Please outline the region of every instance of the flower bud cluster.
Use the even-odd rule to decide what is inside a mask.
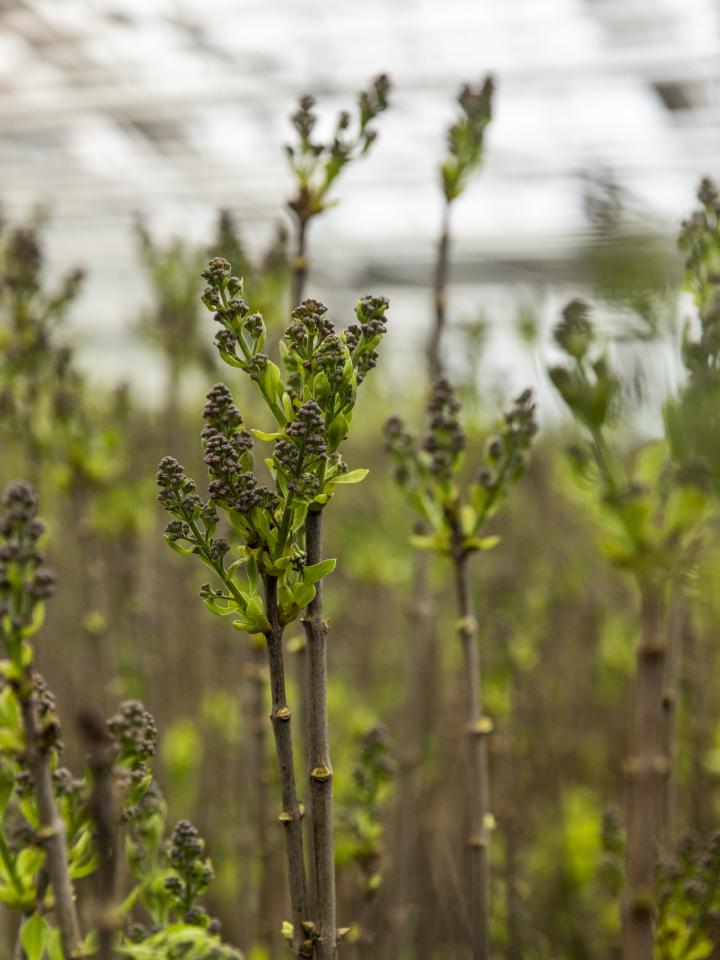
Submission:
[[[404,487],[408,484],[411,478],[410,465],[417,461],[416,440],[408,430],[403,420],[398,415],[393,415],[386,422],[384,426],[384,435],[386,442],[386,448],[394,457],[396,461],[395,472],[395,479],[399,486]]]
[[[469,85],[464,85],[459,92],[457,100],[462,112],[460,117],[448,130],[448,145],[449,155],[442,167],[443,184],[446,200],[450,203],[461,194],[469,177],[479,165],[483,154],[485,129],[491,121],[494,84],[491,77],[487,77],[482,84],[475,88]]]
[[[158,499],[174,519],[165,528],[166,539],[172,544],[185,540],[199,550],[212,548],[212,536],[218,521],[218,515],[212,502],[206,502],[195,492],[196,486],[193,480],[186,475],[182,466],[173,457],[164,457],[160,462],[155,480],[159,488]],[[198,522],[204,526],[204,534],[198,541]]]
[[[376,348],[387,329],[386,325],[387,319],[385,315],[389,305],[387,297],[365,296],[356,305],[357,322],[350,324],[345,332],[345,341],[351,353],[356,372],[358,385],[363,381],[369,371],[376,366],[378,354]]]
[[[691,370],[716,366],[720,350],[720,193],[716,185],[709,179],[703,179],[697,192],[701,207],[687,220],[682,223],[678,244],[685,257],[685,271],[686,283],[694,295],[701,322],[701,334],[698,341],[686,344],[685,353],[686,363]]]
[[[164,888],[183,912],[183,921],[191,925],[206,926],[211,922],[206,911],[194,900],[204,892],[214,880],[215,874],[210,860],[204,856],[204,843],[195,827],[187,820],[180,820],[175,827],[167,851],[168,862],[173,872],[164,880]]]
[[[331,139],[326,143],[313,139],[317,121],[314,98],[308,95],[301,97],[297,109],[290,117],[297,138],[296,145],[286,145],[286,154],[297,179],[298,191],[289,204],[301,223],[305,223],[325,209],[327,192],[342,169],[355,158],[368,152],[377,135],[372,123],[388,106],[390,83],[387,75],[380,75],[374,79],[369,88],[358,95],[357,129],[352,131],[352,116],[344,110],[338,116]]]
[[[437,480],[449,483],[455,473],[459,459],[466,446],[466,435],[459,421],[460,405],[449,382],[442,377],[434,384],[427,407],[428,419],[428,428],[421,442],[422,450],[429,455],[429,471]]]
[[[478,474],[478,481],[485,490],[494,494],[500,493],[503,487],[515,483],[526,469],[531,445],[538,429],[535,417],[535,406],[531,389],[526,389],[516,398],[510,411],[503,416],[500,432],[491,438],[487,446],[487,465]]]
[[[582,360],[592,344],[594,336],[593,328],[589,318],[589,309],[585,301],[574,299],[566,305],[562,313],[562,320],[556,327],[553,333],[555,341],[567,355],[577,360]]]
[[[260,313],[252,313],[242,297],[243,285],[241,278],[231,275],[231,264],[222,257],[213,257],[201,275],[208,283],[202,296],[202,302],[221,326],[215,337],[215,343],[223,359],[231,365],[247,370],[249,364],[256,377],[262,368],[262,361],[252,362],[265,356],[260,352],[266,336],[265,324]]]
[[[387,446],[396,461],[395,479],[407,495],[409,501],[433,532],[429,536],[422,530],[416,532],[417,546],[458,557],[484,546],[477,536],[484,523],[495,511],[508,490],[521,476],[527,465],[530,444],[537,430],[531,390],[526,390],[516,398],[510,411],[503,416],[498,431],[487,443],[485,462],[474,480],[463,490],[459,482],[461,459],[468,440],[460,422],[460,404],[449,382],[443,378],[435,382],[427,406],[428,425],[419,443],[399,417],[392,417],[386,422],[384,430]]]
[[[555,329],[553,338],[573,362],[568,366],[553,366],[548,372],[551,380],[574,416],[590,430],[596,430],[612,420],[616,414],[621,385],[610,369],[604,354],[591,361],[588,355],[594,339],[594,330],[589,318],[589,308],[582,300],[573,300],[563,309],[562,319]]]
[[[335,330],[334,324],[327,315],[327,306],[314,299],[306,299],[291,312],[291,322],[285,332],[284,338],[287,344],[303,358],[308,361],[320,342],[334,334]]]
[[[44,565],[45,555],[38,547],[38,542],[44,531],[44,526],[37,518],[37,497],[33,489],[25,482],[15,482],[8,487],[3,497],[4,514],[0,520],[0,537],[2,541],[0,548],[0,634],[11,655],[18,652],[21,636],[34,622],[37,605],[52,596],[55,590],[56,578],[54,572]]]
[[[108,722],[108,728],[117,744],[119,752],[119,759],[125,761],[145,763],[155,756],[157,740],[157,731],[154,719],[139,700],[130,700],[122,703],[118,711]]]
[[[320,491],[321,481],[316,472],[328,459],[328,452],[325,437],[325,421],[320,406],[311,399],[300,406],[294,419],[286,426],[283,437],[277,441],[273,455],[274,464],[279,475],[282,479],[287,492],[299,501],[312,501]]]

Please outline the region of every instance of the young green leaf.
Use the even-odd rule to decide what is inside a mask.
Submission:
[[[354,484],[362,482],[370,471],[366,468],[359,468],[343,474],[341,473],[332,477],[331,482],[334,484]]]
[[[336,558],[330,558],[313,565],[305,567],[303,573],[303,581],[307,584],[314,584],[334,570],[336,565]]]
[[[49,932],[49,928],[47,923],[39,914],[35,913],[24,923],[20,931],[19,939],[28,960],[41,960],[48,938]]]

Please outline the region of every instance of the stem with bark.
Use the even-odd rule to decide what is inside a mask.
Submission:
[[[297,219],[296,251],[292,266],[292,309],[298,306],[303,299],[308,270],[307,241],[307,235],[308,219],[298,214]]]
[[[265,595],[266,615],[271,628],[266,634],[272,706],[271,720],[275,741],[283,808],[280,819],[285,829],[293,936],[293,952],[296,957],[307,956],[310,951],[304,936],[303,923],[308,922],[307,895],[302,830],[302,809],[298,801],[296,788],[291,727],[291,713],[287,705],[282,644],[283,629],[279,617],[277,577],[265,576]]]
[[[666,643],[663,631],[663,591],[645,585],[642,589],[641,635],[636,651],[636,673],[633,710],[634,715],[633,756],[627,761],[628,787],[626,876],[626,890],[622,911],[624,960],[652,960],[654,951],[653,925],[655,872],[662,825],[666,785],[670,765],[666,750],[666,725],[663,702],[666,660]]]
[[[391,886],[398,919],[396,953],[400,955],[412,945],[408,940],[409,928],[417,900],[418,869],[424,869],[424,865],[418,861],[418,851],[424,849],[419,811],[424,808],[420,803],[417,772],[426,756],[436,719],[436,712],[432,706],[437,703],[438,672],[436,605],[429,590],[428,575],[428,553],[416,549],[414,553],[410,603],[407,613],[409,635],[414,641],[407,646],[404,687],[408,691],[403,710],[400,742],[403,746],[399,766],[395,825],[396,849]]]
[[[82,713],[78,718],[80,727],[86,741],[89,753],[88,762],[93,778],[93,787],[87,808],[95,824],[100,862],[95,887],[96,913],[96,927],[98,935],[97,960],[113,960],[113,942],[121,917],[119,908],[115,901],[115,821],[113,787],[112,781],[114,752],[113,743],[102,722],[94,713]]]
[[[445,200],[442,216],[441,233],[438,243],[433,286],[434,320],[427,346],[427,362],[430,381],[434,382],[443,373],[443,366],[441,352],[441,342],[447,319],[447,286],[449,273],[450,219],[451,201]]]
[[[467,841],[469,872],[469,909],[473,956],[474,960],[489,960],[489,832],[488,828],[489,804],[488,735],[492,727],[489,719],[483,715],[480,661],[477,626],[470,594],[467,562],[469,555],[458,545],[453,556],[458,612],[459,616],[457,628],[463,651],[465,691],[465,708],[471,804]]]
[[[69,872],[65,824],[57,812],[48,757],[42,745],[42,738],[37,711],[34,680],[31,670],[27,667],[18,691],[25,737],[25,761],[32,776],[40,823],[37,835],[46,852],[46,867],[54,895],[55,912],[63,954],[67,960],[81,953],[82,946],[80,929],[75,904],[73,885]]]
[[[327,624],[324,618],[322,580],[316,583],[316,594],[308,606],[303,622],[307,639],[309,710],[309,774],[311,797],[314,887],[318,928],[317,953],[320,960],[333,960],[337,952],[336,900],[333,823],[332,770],[330,756],[327,699]],[[306,521],[306,542],[307,564],[314,565],[322,561],[322,511],[309,510]]]
[[[670,851],[674,844],[674,828],[676,812],[676,796],[675,765],[677,725],[677,703],[682,667],[685,624],[685,611],[679,589],[671,600],[666,628],[667,644],[663,695],[664,733],[664,742],[663,751],[668,761],[668,774],[666,779],[660,825],[660,840],[665,851]]]
[[[248,671],[251,691],[249,708],[251,729],[253,735],[251,744],[252,766],[258,773],[256,778],[253,811],[254,829],[258,858],[259,874],[257,894],[257,905],[254,929],[254,942],[260,945],[269,953],[273,943],[271,915],[272,896],[270,871],[271,863],[271,846],[268,834],[266,757],[266,692],[265,654],[260,646],[252,646],[252,661]]]

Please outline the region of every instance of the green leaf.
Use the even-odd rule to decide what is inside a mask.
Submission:
[[[212,597],[208,597],[203,600],[204,605],[215,615],[220,616],[226,616],[238,612],[239,606],[236,601],[228,601],[221,598]]]
[[[338,474],[332,477],[330,482],[334,484],[354,484],[362,482],[370,471],[366,468],[359,468],[343,474]]]
[[[255,629],[252,630],[253,633],[264,633],[270,629],[270,625],[266,615],[264,605],[262,600],[258,595],[254,595],[249,600],[246,612],[247,618],[255,623]]]
[[[323,407],[330,394],[330,384],[326,374],[321,370],[314,378],[312,391],[314,399]]]
[[[28,638],[34,635],[43,625],[45,613],[45,606],[43,602],[38,602],[33,605],[31,621],[27,626],[22,629],[21,634],[22,638]]]
[[[314,599],[316,591],[313,583],[302,583],[293,589],[293,600],[297,607],[301,608],[305,607]]]
[[[274,362],[268,361],[258,378],[258,384],[265,398],[272,407],[275,414],[280,413],[284,418],[284,411],[277,407],[277,402],[281,397],[284,390],[282,383],[280,370]]]
[[[257,429],[251,429],[251,433],[257,438],[264,441],[274,441],[283,437],[283,433],[281,431],[273,432],[268,432]]]
[[[28,960],[41,960],[49,935],[49,928],[47,923],[39,914],[34,913],[23,925],[20,931],[19,938]]]
[[[422,550],[434,550],[440,548],[439,538],[433,535],[423,535],[418,534],[410,536],[409,540],[410,544],[417,549]]]
[[[185,547],[181,546],[179,542],[168,537],[164,538],[172,550],[181,555],[187,556],[193,554],[195,550],[195,546]]]
[[[334,452],[342,441],[346,438],[349,430],[349,423],[347,418],[342,414],[338,414],[329,426],[327,430],[327,440],[330,454]]]
[[[494,548],[500,541],[500,537],[496,535],[489,535],[491,536],[479,537],[468,537],[463,540],[463,546],[468,549],[488,551]]]
[[[12,687],[6,686],[0,693],[0,724],[12,728],[19,727],[21,722],[21,715],[20,706]]]
[[[45,861],[45,853],[43,849],[39,847],[26,847],[20,851],[16,861],[16,871],[25,887],[33,884],[36,876]]]
[[[48,960],[64,960],[61,942],[60,933],[59,929],[51,929],[48,936],[46,945]]]
[[[0,764],[0,822],[11,796],[14,788],[15,774],[10,765],[3,760]]]
[[[283,392],[281,399],[282,408],[288,420],[292,420],[294,413],[291,398],[287,392]]]
[[[303,573],[303,582],[307,584],[314,584],[334,570],[336,565],[336,558],[326,559],[315,564],[305,567]]]
[[[309,506],[308,502],[303,502],[303,503],[295,505],[293,509],[293,516],[291,524],[291,532],[296,532],[304,525]]]

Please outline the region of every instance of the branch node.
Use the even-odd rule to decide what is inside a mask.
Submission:
[[[38,828],[35,833],[36,839],[41,843],[47,842],[57,835],[60,832],[57,826],[49,825],[45,825]]]
[[[332,772],[327,766],[319,766],[312,769],[310,773],[310,778],[317,782],[326,782],[332,779]]]
[[[473,736],[477,735],[480,736],[489,735],[494,729],[494,724],[491,718],[487,715],[483,715],[468,725],[467,732]]]
[[[469,639],[475,636],[477,632],[477,619],[473,616],[466,616],[456,621],[456,629],[462,637]]]

